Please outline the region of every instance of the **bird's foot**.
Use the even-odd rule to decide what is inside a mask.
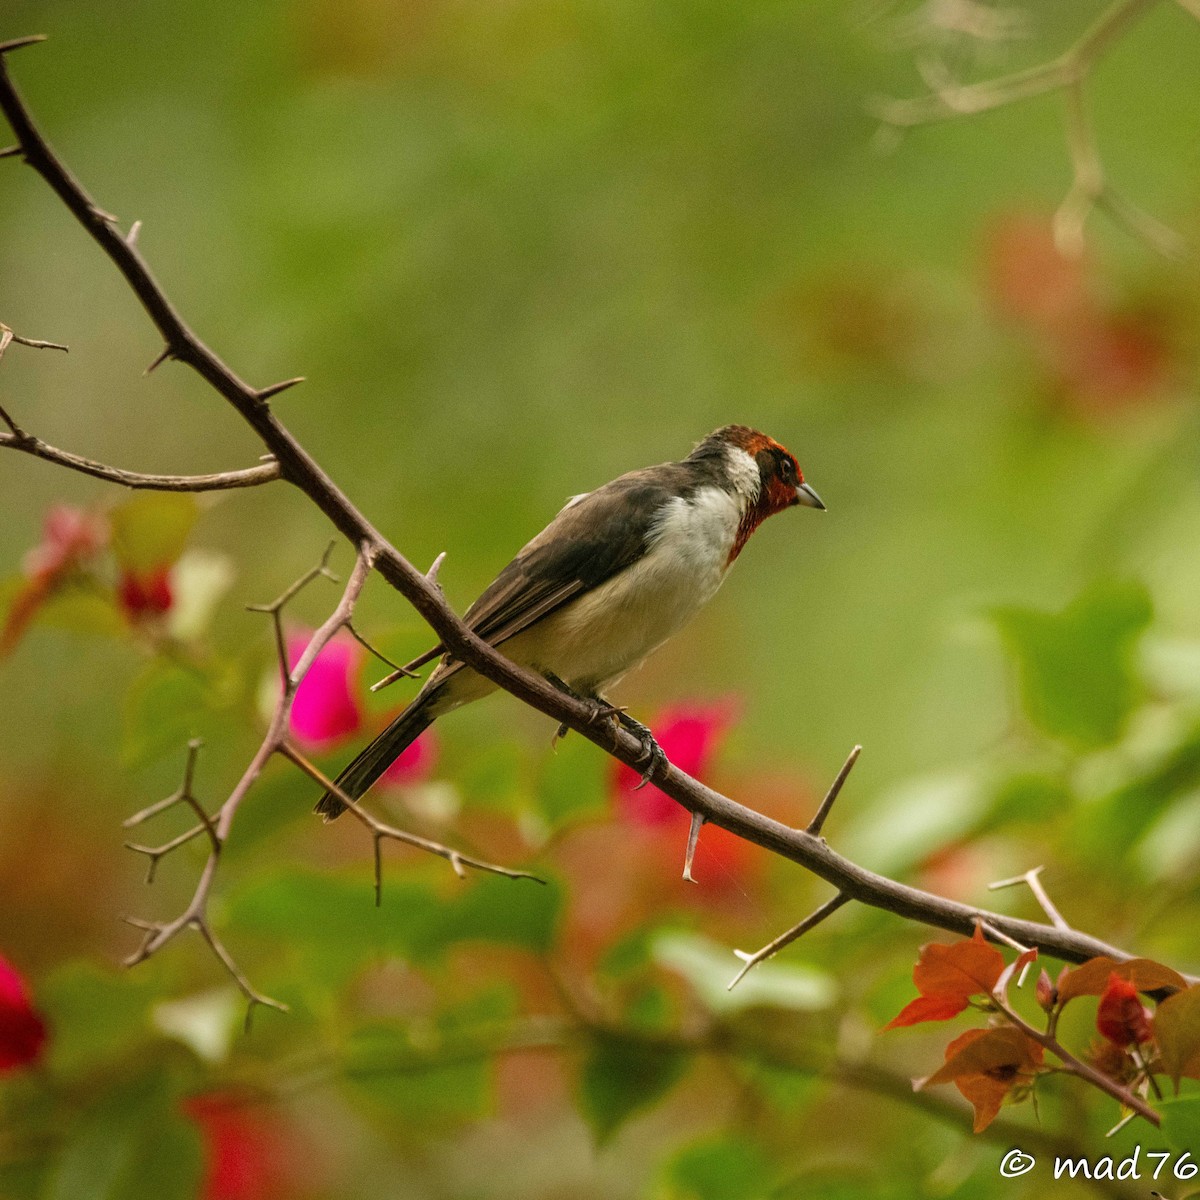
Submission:
[[[615,716],[620,725],[639,739],[642,746],[642,752],[638,761],[646,764],[640,781],[634,789],[639,790],[653,781],[653,776],[669,767],[669,760],[649,728],[629,715],[624,709],[617,709]]]
[[[588,718],[588,724],[595,726],[609,720],[621,720],[625,710],[597,695],[583,694],[575,690],[557,675],[547,672],[544,677],[563,693],[590,706],[592,710]],[[562,723],[558,727],[552,739],[553,746],[570,731],[566,724]]]

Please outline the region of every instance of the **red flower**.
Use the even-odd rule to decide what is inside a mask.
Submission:
[[[361,654],[358,644],[348,637],[337,636],[324,647],[297,690],[290,718],[290,731],[303,746],[319,750],[329,749],[357,733],[363,725],[363,711],[355,685]],[[302,631],[289,635],[287,647],[289,666],[294,668],[311,640],[312,632]]]
[[[199,1200],[268,1200],[291,1193],[289,1161],[301,1148],[288,1145],[293,1139],[261,1109],[253,1108],[237,1097],[218,1094],[193,1096],[184,1102],[184,1111],[200,1128],[205,1147],[205,1175]]]
[[[737,704],[729,698],[705,704],[688,702],[665,710],[652,726],[657,742],[675,767],[702,780],[737,716]],[[641,828],[662,843],[655,855],[682,855],[690,824],[690,813],[651,783],[638,791],[639,772],[613,760],[610,778],[610,794],[619,819]],[[706,825],[700,835],[694,863],[694,877],[712,888],[743,882],[752,848],[735,835],[716,826]]]
[[[1139,999],[1137,987],[1129,980],[1123,979],[1113,972],[1100,999],[1097,1015],[1097,1027],[1102,1036],[1116,1046],[1125,1047],[1150,1041],[1153,1036],[1150,1015]]]
[[[437,760],[439,751],[437,739],[433,730],[429,730],[422,734],[403,751],[386,770],[380,780],[382,786],[409,786],[422,782],[431,775]]]
[[[38,1062],[43,1051],[47,1035],[44,1021],[33,1009],[28,987],[24,979],[7,960],[0,956],[0,1074]]]
[[[664,710],[653,726],[656,740],[673,765],[685,773],[701,779],[725,736],[736,720],[736,706],[730,699],[706,704],[683,704]],[[636,790],[642,776],[636,770],[613,760],[610,793],[621,816],[635,824],[652,826],[673,823],[682,817],[686,826],[687,815],[676,802],[652,784]]]
[[[135,622],[160,616],[171,610],[174,598],[169,567],[160,567],[150,571],[141,573],[123,570],[118,585],[118,601],[128,617]]]

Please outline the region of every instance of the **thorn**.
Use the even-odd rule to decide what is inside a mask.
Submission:
[[[0,159],[19,156],[24,154],[23,147],[18,144],[0,150]]]
[[[173,357],[171,347],[166,345],[160,353],[143,372],[143,377],[148,376],[167,360]]]
[[[296,377],[259,389],[256,393],[257,399],[264,401],[288,389],[305,381],[305,377]]]
[[[444,551],[437,555],[426,574],[426,578],[429,583],[436,586],[441,567],[446,557],[446,552]]]
[[[142,220],[135,220],[132,224],[130,229],[125,239],[126,244],[130,247],[135,247],[142,227]]]
[[[114,224],[118,223],[119,218],[115,215],[104,210],[93,204],[88,206],[90,212],[101,220],[109,224]]]
[[[855,745],[843,765],[814,816],[805,830],[808,835],[819,838],[823,826],[850,772],[861,755],[862,745]]]
[[[692,868],[695,851],[697,847],[700,831],[705,822],[705,818],[700,812],[692,812],[691,817],[691,823],[689,831],[685,856],[685,863],[682,878],[689,882],[697,882],[692,874]]]
[[[15,39],[0,43],[0,55],[8,53],[27,46],[43,42],[47,40],[47,35],[32,35],[26,37]]]

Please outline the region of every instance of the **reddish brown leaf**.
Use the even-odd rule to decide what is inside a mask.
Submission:
[[[990,996],[1005,965],[1001,953],[986,942],[978,925],[973,937],[950,944],[931,943],[923,946],[912,976],[922,997],[910,1004],[884,1028],[891,1028],[913,1024],[923,1021],[948,1019],[965,1009],[969,998],[974,995]]]
[[[1137,985],[1111,972],[1100,1001],[1097,1013],[1097,1027],[1102,1036],[1115,1045],[1123,1047],[1137,1045],[1151,1040],[1153,1036],[1149,1013],[1139,1000]]]
[[[928,1078],[916,1082],[917,1089],[952,1081],[975,1110],[974,1130],[979,1132],[986,1128],[996,1116],[1004,1100],[1016,1089],[1026,1086],[1041,1067],[1044,1053],[1041,1045],[1013,1026],[1008,1025],[995,1028],[970,1030],[952,1041],[946,1048],[946,1061],[940,1069]]]
[[[918,1023],[929,1021],[947,1020],[961,1012],[967,1007],[967,998],[937,995],[919,997],[910,1002],[901,1012],[884,1026],[884,1030],[912,1025]]]
[[[1200,985],[1194,985],[1169,997],[1158,1006],[1153,1018],[1154,1033],[1158,1043],[1162,1067],[1170,1075],[1177,1087],[1181,1077],[1200,1078]]]
[[[1171,968],[1149,959],[1137,958],[1120,962],[1101,955],[1060,976],[1058,984],[1059,999],[1062,1004],[1075,997],[1083,995],[1101,995],[1108,985],[1110,975],[1114,974],[1120,979],[1132,983],[1138,991],[1146,992],[1163,988],[1181,990],[1187,987],[1187,981]]]

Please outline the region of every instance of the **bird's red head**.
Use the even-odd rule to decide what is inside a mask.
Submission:
[[[731,425],[716,431],[706,442],[716,442],[744,453],[747,478],[756,485],[749,490],[747,505],[730,558],[735,558],[753,531],[766,518],[787,508],[799,505],[823,510],[824,506],[816,492],[807,484],[795,456],[783,446],[765,434],[745,426]],[[757,480],[752,479],[756,468]]]

